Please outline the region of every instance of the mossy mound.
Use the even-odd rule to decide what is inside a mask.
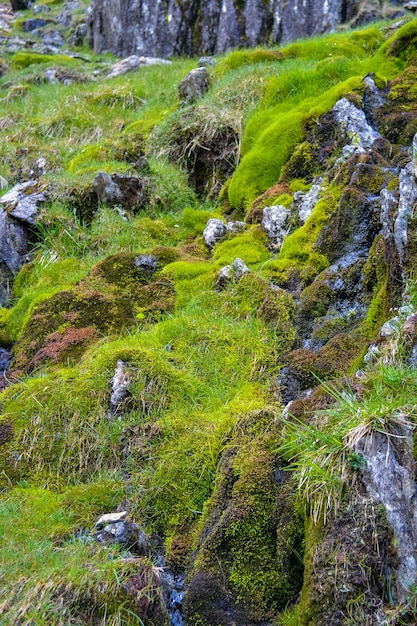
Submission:
[[[228,624],[232,614],[235,623],[241,625],[272,618],[278,610],[296,599],[302,575],[303,520],[297,513],[293,492],[288,482],[290,477],[280,470],[272,449],[278,435],[273,425],[274,415],[265,410],[247,415],[239,421],[234,436],[220,462],[214,493],[209,504],[205,523],[184,605],[184,613],[189,624],[212,625],[214,616],[216,624]]]
[[[59,292],[44,300],[33,304],[22,332],[14,348],[14,365],[19,368],[32,368],[47,362],[57,363],[77,360],[88,346],[100,337],[117,334],[139,323],[155,321],[159,315],[173,310],[175,302],[175,291],[170,281],[165,277],[158,278],[158,267],[162,267],[169,260],[178,258],[178,252],[161,249],[153,255],[140,255],[132,253],[123,253],[109,257],[95,266],[74,288],[67,291]]]

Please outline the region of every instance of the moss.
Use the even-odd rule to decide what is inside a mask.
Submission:
[[[239,50],[231,52],[227,56],[216,68],[216,75],[222,75],[231,70],[236,69],[243,65],[263,63],[275,63],[283,60],[284,56],[281,51],[277,50],[257,49],[253,49],[251,50]]]
[[[213,254],[213,260],[222,265],[231,264],[236,258],[240,258],[249,266],[264,262],[270,258],[270,254],[267,247],[267,237],[263,230],[255,227],[249,231],[235,236],[216,245]]]
[[[271,450],[274,439],[274,428],[268,424],[272,416],[265,411],[251,414],[242,419],[237,426],[234,438],[238,446],[231,445],[223,455],[215,491],[211,501],[202,540],[184,605],[184,610],[187,623],[207,625],[228,623],[225,600],[228,594],[233,598],[232,609],[237,623],[269,619],[288,602],[294,601],[298,593],[302,571],[302,551],[303,523],[295,505],[293,489],[285,473],[276,468],[276,460]],[[274,481],[274,472],[280,478]]]
[[[388,56],[396,57],[404,61],[414,60],[417,41],[417,19],[414,19],[403,26],[397,31],[395,35],[385,42],[381,48],[381,52]]]
[[[314,177],[318,173],[320,165],[318,161],[318,146],[308,142],[304,142],[298,145],[289,159],[282,169],[280,177],[280,180],[288,183],[294,179],[304,179],[311,182]]]
[[[56,293],[49,298],[33,303],[26,323],[14,349],[16,366],[21,367],[33,366],[45,358],[58,362],[65,358],[75,358],[80,355],[85,347],[99,336],[120,333],[123,329],[136,325],[140,320],[153,322],[160,313],[172,310],[175,302],[175,293],[171,284],[166,278],[159,280],[157,276],[152,276],[147,267],[140,264],[141,255],[130,253],[121,253],[107,258],[93,267],[89,274],[72,289]],[[160,259],[166,258],[166,250],[161,249]],[[155,263],[160,258],[155,253]],[[175,252],[168,257],[177,256]]]
[[[54,55],[40,54],[32,52],[17,52],[11,57],[11,61],[12,67],[17,68],[24,68],[29,66],[29,65],[42,63],[52,63],[56,64],[59,63],[70,64],[74,63],[74,59],[72,57],[63,55]]]
[[[309,120],[316,119],[333,106],[338,99],[349,92],[361,89],[358,79],[354,78],[340,84],[318,97],[310,98],[290,111],[284,112],[279,111],[266,122],[261,117],[252,121],[253,127],[246,129],[256,138],[251,148],[243,157],[232,179],[229,189],[229,200],[232,207],[243,207],[248,208],[255,198],[266,189],[270,187],[278,180],[282,168],[290,157],[296,145],[302,140],[304,133],[304,124]],[[255,126],[258,122],[260,127],[255,132]]]

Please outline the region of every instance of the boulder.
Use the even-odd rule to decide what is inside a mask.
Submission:
[[[279,250],[287,233],[287,225],[290,213],[289,209],[281,205],[276,205],[274,206],[266,207],[263,212],[262,226],[267,233],[271,249],[274,250]]]
[[[142,208],[146,203],[148,195],[145,180],[136,176],[128,176],[116,174],[110,175],[104,172],[98,172],[93,183],[93,190],[97,195],[98,198],[102,203],[112,205],[121,205],[124,209],[138,210]]]
[[[215,244],[221,240],[226,236],[227,232],[226,224],[220,219],[216,218],[210,218],[203,232],[203,237],[207,246],[210,248],[213,248]]]
[[[8,214],[26,224],[33,225],[36,221],[40,204],[48,200],[49,195],[44,186],[43,186],[35,180],[31,180],[24,183],[17,184],[7,193],[0,197],[0,203]]]
[[[190,71],[184,78],[179,85],[178,90],[179,99],[185,103],[190,104],[202,98],[203,95],[207,92],[209,87],[208,74],[206,67],[200,67]]]

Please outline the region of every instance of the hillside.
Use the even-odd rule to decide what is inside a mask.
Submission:
[[[416,241],[417,165],[417,20],[409,18],[272,47],[237,50],[213,59],[178,58],[171,61],[146,57],[122,63],[110,55],[95,55],[76,34],[87,8],[45,2],[17,15],[2,9],[0,41],[0,304],[0,624],[26,626],[182,626],[284,626],[413,625],[417,615],[417,530],[415,458],[417,331]],[[43,18],[48,23],[28,28],[26,22]]]

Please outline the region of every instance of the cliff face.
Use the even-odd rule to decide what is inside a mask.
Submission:
[[[89,18],[89,40],[96,53],[110,51],[120,56],[128,56],[133,54],[157,56],[169,56],[185,54],[220,54],[239,45],[245,47],[260,44],[285,42],[334,30],[339,23],[361,24],[373,20],[402,14],[401,3],[397,2],[396,6],[367,0],[348,2],[341,0],[228,0],[210,0],[206,2],[199,0],[160,0],[92,0]]]

